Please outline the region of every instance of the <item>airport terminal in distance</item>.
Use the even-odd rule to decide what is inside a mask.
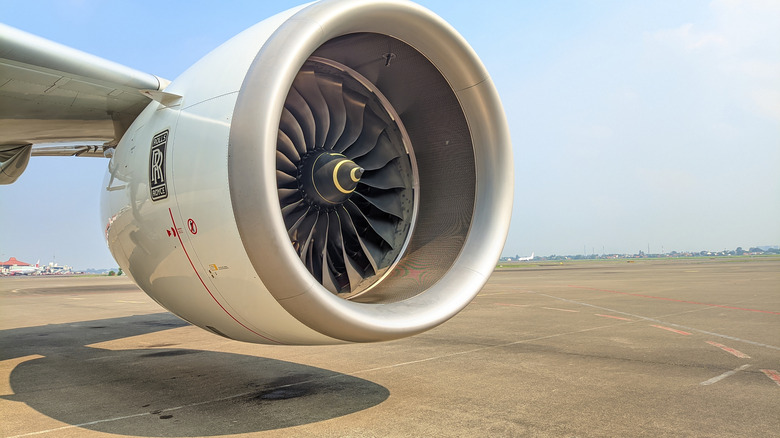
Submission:
[[[73,270],[72,266],[62,265],[55,262],[51,262],[45,265],[40,265],[40,260],[34,264],[29,263],[19,260],[14,257],[10,257],[9,259],[0,263],[0,276],[29,275],[66,275],[84,273]]]

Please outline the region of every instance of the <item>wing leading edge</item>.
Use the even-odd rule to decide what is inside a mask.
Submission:
[[[143,90],[164,90],[169,81],[39,37],[0,23],[0,184],[11,184],[23,172],[30,155],[68,155],[103,156],[104,147],[114,147],[131,123],[149,103],[149,98],[139,92]],[[59,142],[103,142],[104,146],[68,145],[36,149],[25,146]]]

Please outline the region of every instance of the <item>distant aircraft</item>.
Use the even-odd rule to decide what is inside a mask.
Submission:
[[[533,251],[532,254],[530,256],[526,257],[521,257],[516,260],[520,261],[530,261],[534,259],[535,254]]]
[[[487,70],[463,37],[433,12],[411,2],[380,0],[324,0],[289,9],[245,30],[201,59],[172,82],[0,24],[0,184],[10,184],[22,174],[32,156],[73,155],[109,158],[101,205],[102,229],[116,263],[151,297],[184,320],[218,335],[248,342],[303,345],[385,341],[421,333],[450,319],[473,299],[491,275],[506,240],[512,208],[513,176],[512,146],[503,106]]]
[[[41,271],[41,267],[39,265],[41,260],[38,260],[34,266],[26,265],[28,266],[13,266],[8,269],[9,274],[14,275],[28,275],[36,273]]]

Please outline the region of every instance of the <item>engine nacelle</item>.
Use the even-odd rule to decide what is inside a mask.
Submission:
[[[334,0],[300,6],[267,19],[220,46],[171,83],[127,130],[109,164],[102,204],[108,244],[119,265],[158,303],[192,324],[233,339],[258,343],[313,344],[384,341],[417,334],[448,320],[469,303],[490,276],[506,238],[511,210],[513,180],[510,138],[500,99],[482,63],[461,36],[439,17],[416,4],[392,1]]]

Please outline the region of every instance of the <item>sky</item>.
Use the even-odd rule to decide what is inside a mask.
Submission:
[[[503,255],[550,255],[720,250],[780,244],[780,25],[780,2],[770,0],[662,1],[483,1],[421,0],[422,4],[444,18],[468,40],[486,66],[502,98],[512,137],[515,174],[513,217]],[[240,31],[273,14],[299,4],[291,1],[175,2],[79,0],[39,1],[0,0],[1,22],[157,76],[174,79],[198,59]],[[98,205],[107,159],[33,157],[24,175],[12,186],[0,186],[0,259],[12,256],[29,263],[54,261],[80,269],[116,267],[102,236]]]

